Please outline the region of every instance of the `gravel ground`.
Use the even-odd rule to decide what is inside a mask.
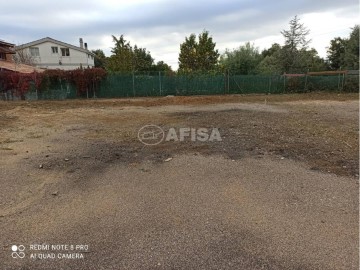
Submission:
[[[0,269],[358,269],[358,101],[355,95],[312,95],[298,96],[235,96],[231,98],[209,97],[90,101],[0,103],[0,111],[0,244]],[[144,124],[158,124],[167,132],[170,128],[191,127],[218,128],[223,139],[219,142],[165,142],[155,146],[145,146],[137,140],[137,132]],[[31,250],[30,244],[54,245],[88,245],[88,250]],[[12,245],[25,246],[25,258],[21,259],[11,252]],[[57,258],[58,254],[75,253],[82,258]],[[31,258],[54,253],[56,258]]]

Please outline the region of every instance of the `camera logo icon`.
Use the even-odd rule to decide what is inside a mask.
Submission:
[[[144,125],[138,132],[138,137],[139,141],[146,145],[156,145],[160,143],[164,140],[165,136],[165,134],[164,130],[160,127],[156,125]]]
[[[25,252],[24,254],[25,248],[25,246],[23,245],[12,245],[11,249],[12,251],[11,256],[13,257],[11,258],[18,259],[18,258],[23,259],[25,256]]]

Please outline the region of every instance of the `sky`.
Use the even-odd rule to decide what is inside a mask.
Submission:
[[[316,49],[321,57],[326,57],[327,48],[334,37],[348,37],[352,27],[359,23],[359,2],[355,0],[324,0],[320,1],[300,0],[222,0],[218,1],[202,0],[166,0],[63,0],[59,1],[45,0],[33,0],[28,2],[23,0],[3,1],[0,13],[0,39],[19,45],[46,37],[50,37],[70,44],[79,46],[79,37],[88,43],[89,49],[102,49],[108,57],[112,46],[112,35],[119,37],[122,33],[126,40],[148,50],[156,61],[163,61],[177,70],[180,44],[192,33],[198,34],[205,30],[209,31],[220,53],[237,48],[249,41],[261,50],[269,47],[276,42],[283,45],[284,41],[280,31],[289,28],[289,22],[295,15],[299,15],[300,20],[310,31],[309,37],[312,41],[309,46]]]

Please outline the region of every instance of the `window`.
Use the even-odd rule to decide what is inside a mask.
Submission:
[[[39,49],[38,47],[30,47],[30,52],[31,56],[36,57],[40,56]]]
[[[6,56],[5,53],[0,53],[0,60],[6,60]]]
[[[69,48],[61,48],[61,52],[62,56],[70,56],[70,53]]]
[[[53,54],[57,54],[58,52],[58,47],[51,47],[52,52]]]

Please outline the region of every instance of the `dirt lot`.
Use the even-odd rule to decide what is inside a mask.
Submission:
[[[359,103],[357,94],[334,94],[314,93],[299,95],[266,95],[146,98],[106,100],[78,100],[35,102],[0,102],[0,245],[0,269],[358,269],[358,186],[359,164],[358,123]],[[166,133],[173,128],[218,128],[222,141],[166,141],[154,146],[143,145],[138,139],[138,131],[143,125],[158,124]],[[54,244],[73,245],[88,245],[88,250],[51,250]],[[13,244],[24,249],[25,258],[18,258],[19,250],[12,251]],[[35,244],[49,245],[49,250],[33,250]],[[62,254],[72,254],[81,258],[58,258]],[[53,254],[55,258],[44,258]]]

